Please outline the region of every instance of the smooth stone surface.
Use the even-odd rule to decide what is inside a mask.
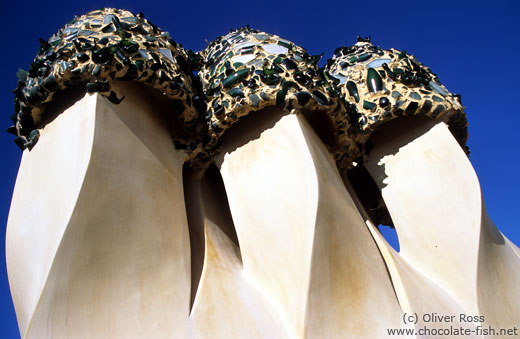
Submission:
[[[223,152],[219,162],[241,248],[244,269],[243,273],[273,305],[284,324],[290,338],[344,338],[350,336],[385,336],[387,327],[401,328],[401,310],[387,275],[385,265],[365,224],[344,186],[330,154],[302,116],[270,110],[255,116],[255,127],[241,129],[224,141]],[[378,322],[367,321],[378,310]]]
[[[436,284],[424,276],[407,263],[388,243],[374,225],[367,219],[367,224],[379,248],[387,266],[395,290],[402,308],[405,313],[410,314],[418,314],[419,318],[414,327],[417,331],[424,328],[450,330],[450,327],[467,329],[471,331],[476,331],[476,323],[460,321],[460,314],[466,315],[467,313],[460,305]],[[436,321],[432,320],[431,314],[450,317],[450,321]],[[474,335],[469,335],[468,338],[480,338],[480,336]],[[424,337],[437,337],[429,335]]]
[[[516,282],[520,281],[520,262],[515,251],[506,241],[487,216],[483,202],[478,179],[466,155],[445,124],[426,120],[409,119],[389,124],[372,138],[374,148],[366,166],[380,189],[397,231],[401,248],[400,257],[421,274],[434,283],[461,306],[466,314],[484,315],[486,324],[498,328],[514,327],[520,318],[520,287]]]
[[[154,106],[134,89],[126,88],[127,100],[116,106],[97,94],[87,95],[48,125],[41,133],[40,142],[31,152],[24,152],[11,207],[7,235],[7,262],[16,310],[22,336],[26,338],[169,337],[175,332],[184,338],[189,312],[190,266],[188,233],[182,187],[182,169],[183,155],[173,149],[168,131],[150,109]]]
[[[520,250],[499,232],[486,213],[478,181],[469,160],[445,124],[422,118],[395,119],[384,126],[369,140],[374,146],[365,165],[380,190],[399,236],[401,253],[394,251],[374,226],[347,179],[341,177],[331,154],[302,114],[272,107],[251,113],[227,131],[223,138],[222,153],[215,159],[218,168],[190,176],[184,165],[188,155],[174,149],[171,141],[176,129],[162,96],[136,84],[115,82],[110,85],[118,98],[126,97],[118,106],[97,94],[86,95],[39,131],[40,141],[31,152],[24,152],[13,197],[6,235],[7,267],[21,333],[23,338],[313,338],[388,337],[388,329],[445,329],[451,326],[475,329],[475,325],[459,321],[431,323],[423,318],[414,325],[403,323],[404,314],[481,315],[486,319],[481,325],[497,329],[517,327],[520,315]],[[310,100],[309,92],[296,92],[297,101]],[[253,103],[261,98],[248,95]],[[286,82],[286,91],[295,85]],[[235,87],[237,99],[242,91]]]

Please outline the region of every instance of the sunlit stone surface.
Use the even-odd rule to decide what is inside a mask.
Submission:
[[[468,159],[444,123],[419,119],[386,125],[373,139],[374,149],[366,165],[372,176],[381,189],[383,197],[394,222],[400,240],[400,253],[396,253],[383,241],[379,241],[380,247],[385,247],[382,253],[390,267],[396,266],[396,275],[402,275],[403,288],[412,304],[420,304],[411,308],[424,307],[418,314],[433,308],[426,301],[435,294],[424,295],[424,287],[416,291],[422,296],[414,295],[414,288],[407,289],[405,285],[424,279],[437,288],[433,291],[443,290],[443,296],[436,297],[436,307],[452,307],[453,301],[459,305],[459,311],[436,311],[440,313],[464,313],[470,315],[484,315],[486,324],[496,328],[509,328],[517,325],[520,313],[520,288],[517,283],[520,279],[520,262],[514,251],[518,249],[502,235],[487,215],[479,184],[478,179]],[[410,279],[412,273],[419,278]],[[398,273],[400,265],[404,274]],[[408,272],[411,266],[415,272]]]
[[[410,330],[408,338],[438,337],[435,331],[451,331],[446,337],[459,337],[464,330],[467,337],[483,338],[483,328],[513,330],[520,323],[520,250],[502,235],[487,215],[477,177],[465,152],[466,118],[458,96],[448,92],[428,68],[404,52],[384,51],[361,38],[354,47],[340,47],[324,69],[317,66],[317,58],[287,40],[246,27],[219,38],[200,53],[183,50],[165,33],[139,16],[123,11],[109,9],[89,13],[57,33],[41,48],[70,48],[59,39],[77,39],[75,55],[63,52],[49,64],[37,58],[18,88],[14,131],[17,144],[24,149],[9,216],[6,240],[7,269],[22,338],[385,338],[394,330]],[[397,253],[379,233],[380,223],[396,228],[401,250]],[[40,88],[37,81],[49,81],[49,74],[58,76],[59,89]],[[61,67],[72,60],[80,62],[79,77]],[[86,37],[98,35],[108,40],[85,48]],[[35,64],[49,66],[47,71],[34,72]],[[107,43],[114,48],[101,51]]]

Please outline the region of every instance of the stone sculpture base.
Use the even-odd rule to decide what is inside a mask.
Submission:
[[[158,101],[134,85],[118,84],[114,88],[127,98],[117,106],[97,94],[87,95],[46,125],[34,150],[24,153],[14,193],[7,230],[7,263],[11,288],[22,338],[314,338],[387,337],[389,329],[445,328],[450,325],[473,329],[480,325],[501,328],[517,326],[520,313],[520,251],[498,231],[486,215],[478,180],[467,158],[443,122],[411,121],[412,125],[397,125],[373,137],[375,148],[365,166],[379,186],[400,238],[401,253],[394,252],[372,223],[347,179],[343,179],[326,147],[303,116],[271,108],[252,114],[232,128],[225,137],[220,158],[206,173],[195,173],[184,165],[185,153],[175,150]],[[457,315],[455,323],[403,323],[403,314]],[[459,315],[484,316],[484,322],[460,322]]]

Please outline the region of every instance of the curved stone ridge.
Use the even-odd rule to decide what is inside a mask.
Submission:
[[[385,50],[371,44],[369,39],[358,38],[358,42],[353,47],[341,47],[336,50],[333,58],[329,62],[326,68],[332,77],[338,79],[342,94],[347,101],[354,105],[357,112],[352,120],[357,131],[355,140],[362,145],[368,140],[369,136],[383,124],[399,116],[422,115],[438,120],[444,121],[463,147],[467,138],[467,120],[460,101],[460,96],[452,94],[440,83],[436,75],[427,67],[423,65],[413,56],[393,49]]]
[[[99,92],[109,98],[112,102],[117,103],[122,99],[110,90],[109,80],[132,80],[146,83],[159,90],[174,101],[173,108],[186,129],[193,132],[197,129],[198,112],[195,108],[199,103],[193,88],[187,52],[169,37],[169,33],[162,31],[139,14],[137,16],[127,11],[108,8],[90,12],[85,15],[75,18],[56,33],[47,41],[40,39],[41,47],[28,71],[20,70],[17,74],[19,79],[18,86],[15,90],[15,115],[11,117],[15,125],[7,130],[18,136],[15,141],[21,149],[32,148],[39,136],[37,129],[45,114],[45,106],[52,100],[55,93],[79,84],[86,84],[87,92]]]
[[[304,49],[291,42],[274,35],[243,27],[217,39],[201,52],[203,65],[199,74],[207,100],[208,109],[206,115],[210,136],[214,143],[218,144],[218,138],[234,123],[241,117],[252,111],[275,105],[288,111],[305,109],[324,111],[331,115],[341,114],[345,109],[339,97],[339,91],[328,81],[325,73],[318,68],[317,64],[321,56],[312,56]],[[344,131],[346,124],[340,130]]]

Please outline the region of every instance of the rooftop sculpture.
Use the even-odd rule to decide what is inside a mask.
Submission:
[[[24,152],[8,221],[7,254],[9,277],[20,329],[24,338],[60,337],[305,338],[385,337],[390,329],[411,329],[415,338],[424,327],[443,332],[449,324],[429,321],[423,316],[433,313],[456,317],[452,323],[480,338],[483,327],[510,328],[520,320],[520,287],[512,283],[520,278],[520,250],[502,235],[487,217],[476,176],[466,156],[467,122],[460,96],[449,92],[430,69],[405,51],[383,50],[363,37],[352,47],[339,47],[324,68],[317,65],[321,57],[277,36],[244,27],[219,37],[199,53],[187,50],[140,14],[108,8],[78,16],[42,44],[28,71],[19,70],[12,131]],[[381,222],[396,228],[401,241],[401,253],[394,251],[376,229]],[[78,101],[58,112],[48,109],[62,94],[79,88]],[[478,317],[467,323],[460,315]],[[23,209],[29,200],[33,208]]]

